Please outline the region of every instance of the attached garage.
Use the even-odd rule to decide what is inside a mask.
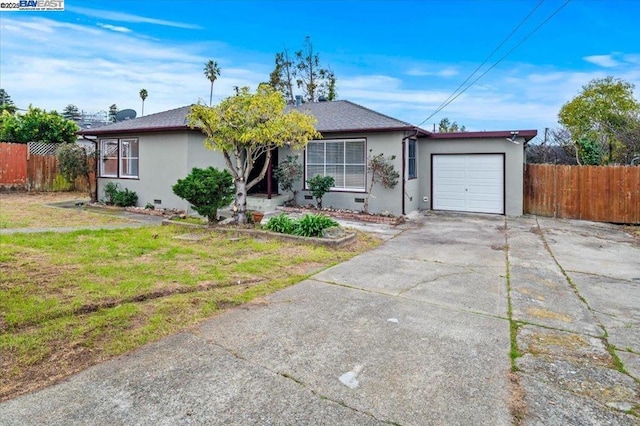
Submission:
[[[527,142],[538,134],[534,129],[514,131],[433,133],[419,137],[418,151],[420,204],[418,208],[435,210],[498,214],[520,217],[523,213],[523,189],[524,153]]]
[[[444,210],[470,212],[504,214],[504,154],[433,154],[432,159],[432,197],[434,210]]]

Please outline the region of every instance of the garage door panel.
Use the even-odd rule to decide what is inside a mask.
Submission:
[[[504,158],[502,154],[468,154],[466,155],[434,155],[432,160],[433,168],[433,208],[437,210],[447,210],[503,214],[504,210]]]
[[[498,170],[468,170],[468,177],[472,179],[492,180],[502,182],[503,173],[502,169]]]
[[[442,166],[451,165],[461,165],[465,164],[466,160],[465,158],[461,158],[460,156],[447,155],[445,156],[438,156],[436,160],[439,165],[444,165]]]
[[[441,201],[441,205],[440,210],[445,210],[462,211],[465,207],[466,203],[466,199],[444,199],[442,200]]]
[[[466,177],[465,171],[463,170],[447,169],[440,169],[438,172],[438,177],[444,179],[457,179],[464,180]]]
[[[449,184],[444,184],[438,185],[438,191],[445,194],[452,193],[460,193],[464,194],[466,190],[466,185],[463,183],[455,184],[457,183],[451,183]]]

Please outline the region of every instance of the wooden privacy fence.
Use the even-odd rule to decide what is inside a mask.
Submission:
[[[615,223],[640,224],[640,166],[575,166],[530,164],[525,166],[524,183],[524,213],[553,217]]]
[[[26,144],[11,144],[2,142],[0,145],[0,186],[12,189],[14,188],[21,189],[26,188],[27,184],[27,163],[26,159],[28,154],[28,148]]]
[[[57,191],[69,189],[65,185],[66,181],[61,179],[56,155],[35,155],[29,152],[28,144],[21,144],[0,142],[0,188],[34,191]],[[88,187],[85,179],[79,176],[73,184],[75,190],[88,193]],[[95,179],[92,173],[91,180]]]

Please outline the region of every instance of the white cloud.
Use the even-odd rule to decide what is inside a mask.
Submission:
[[[121,108],[140,109],[139,89],[148,89],[149,96],[145,103],[145,113],[150,114],[209,99],[210,84],[203,75],[203,64],[213,55],[222,67],[222,74],[214,86],[214,102],[233,94],[233,86],[256,87],[258,83],[267,80],[272,67],[272,55],[243,51],[241,47],[202,41],[186,43],[146,38],[137,31],[128,33],[93,25],[81,25],[40,18],[4,16],[0,23],[2,34],[2,52],[0,56],[1,84],[20,108],[26,108],[30,103],[41,108],[60,110],[71,103],[90,113],[106,110],[114,102]],[[574,97],[591,79],[606,77],[608,69],[601,68],[587,72],[563,69],[542,65],[511,63],[495,68],[442,111],[427,121],[422,127],[429,129],[443,117],[447,117],[470,130],[498,130],[555,127],[560,106]],[[459,77],[443,79],[433,75],[416,78],[407,75],[406,61],[391,57],[386,62],[391,65],[355,67],[343,72],[336,66],[339,99],[347,99],[399,119],[417,124],[433,113],[477,64],[408,62],[416,72],[455,70]],[[640,60],[640,55],[634,53],[620,54],[620,64],[615,76],[640,86],[640,69],[632,62]]]
[[[405,74],[411,76],[423,77],[424,76],[452,77],[458,75],[458,70],[454,67],[449,66],[439,70],[429,70],[422,67],[415,66],[408,69]]]
[[[117,32],[128,33],[132,32],[133,31],[129,28],[121,26],[114,26],[116,25],[98,23],[97,25],[102,28]]]
[[[25,108],[30,104],[50,110],[60,110],[71,103],[90,113],[108,109],[114,102],[121,108],[140,109],[139,89],[148,89],[149,96],[145,103],[145,113],[158,112],[209,99],[210,84],[202,74],[202,68],[208,57],[203,55],[202,51],[223,50],[225,46],[219,43],[189,43],[168,45],[163,42],[141,38],[131,33],[115,32],[111,29],[62,23],[48,19],[2,18],[3,53],[0,57],[0,67],[2,71],[2,86],[20,108]],[[235,86],[255,87],[268,76],[268,64],[262,69],[254,64],[247,64],[247,68],[228,66],[234,59],[216,56],[224,71],[214,86],[214,100],[231,95]]]
[[[102,10],[73,6],[66,6],[67,11],[91,17],[99,18],[105,20],[120,22],[137,23],[142,23],[186,29],[202,29],[202,27],[198,25],[173,21],[163,20],[125,13],[106,10]]]
[[[611,68],[616,67],[620,65],[620,63],[614,59],[612,55],[592,55],[583,57],[584,60],[599,66],[607,68]]]

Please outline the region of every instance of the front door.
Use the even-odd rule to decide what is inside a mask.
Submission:
[[[271,191],[272,195],[278,195],[278,183],[273,172],[276,168],[278,163],[278,149],[274,149],[271,156],[272,166]],[[268,170],[263,179],[248,191],[249,194],[267,194],[268,190]],[[249,183],[258,176],[264,165],[266,160],[266,152],[257,159],[252,170],[249,175]]]

